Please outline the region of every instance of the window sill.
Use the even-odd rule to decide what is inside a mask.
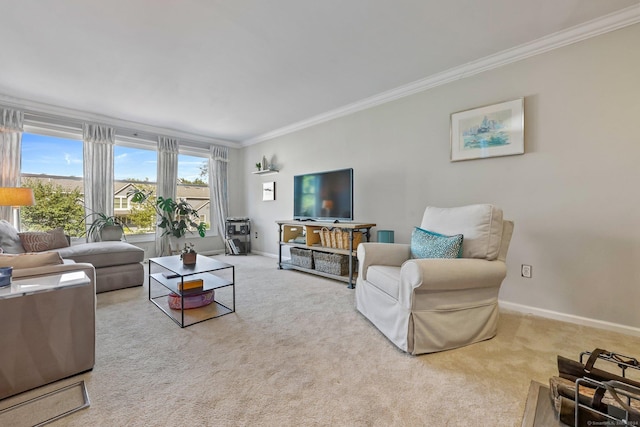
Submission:
[[[125,238],[127,242],[134,243],[138,243],[151,242],[156,240],[156,235],[153,233],[146,233],[144,234],[140,234],[126,235]],[[205,233],[205,238],[218,236],[218,232],[211,230],[207,230],[206,235]],[[187,234],[186,236],[187,240],[196,239],[201,238],[196,234]]]
[[[156,240],[155,233],[147,233],[143,234],[136,234],[126,235],[123,241],[134,244],[137,243],[143,243],[152,242]],[[82,237],[72,237],[71,240],[71,245],[75,245],[80,244],[87,243],[86,238]],[[213,230],[207,230],[204,238],[216,237],[220,234]],[[197,239],[201,238],[196,234],[187,234],[186,236],[187,240]]]

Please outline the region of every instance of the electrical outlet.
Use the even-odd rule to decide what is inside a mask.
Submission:
[[[258,237],[258,233],[259,232],[255,231],[255,236],[256,240]]]
[[[523,264],[522,266],[521,264],[521,273],[522,277],[529,278],[533,277],[532,276],[532,266]]]

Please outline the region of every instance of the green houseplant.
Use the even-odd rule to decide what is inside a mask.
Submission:
[[[88,218],[97,217],[90,224],[87,230],[87,236],[93,241],[120,241],[124,232],[124,228],[126,225],[121,219],[113,215],[110,216],[103,213],[93,213],[84,218],[86,222]]]
[[[160,196],[155,199],[152,190],[142,190],[134,187],[128,194],[133,203],[148,203],[152,205],[160,219],[156,225],[164,230],[162,236],[166,235],[178,239],[184,237],[187,232],[193,232],[192,229],[195,229],[201,237],[205,237],[206,229],[206,224],[200,221],[198,213],[189,203],[184,200],[177,201],[170,198],[164,198]]]

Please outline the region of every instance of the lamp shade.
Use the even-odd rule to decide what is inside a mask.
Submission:
[[[32,189],[28,188],[16,187],[0,187],[0,206],[11,206],[15,207],[24,206],[30,206],[35,204],[34,194]]]

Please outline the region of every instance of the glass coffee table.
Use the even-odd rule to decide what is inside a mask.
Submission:
[[[185,266],[179,256],[173,256],[149,258],[149,300],[153,303],[182,328],[231,313],[235,312],[235,266],[197,254],[196,264]],[[201,280],[203,285],[189,289],[190,283],[197,283]],[[192,309],[194,303],[199,306]]]

